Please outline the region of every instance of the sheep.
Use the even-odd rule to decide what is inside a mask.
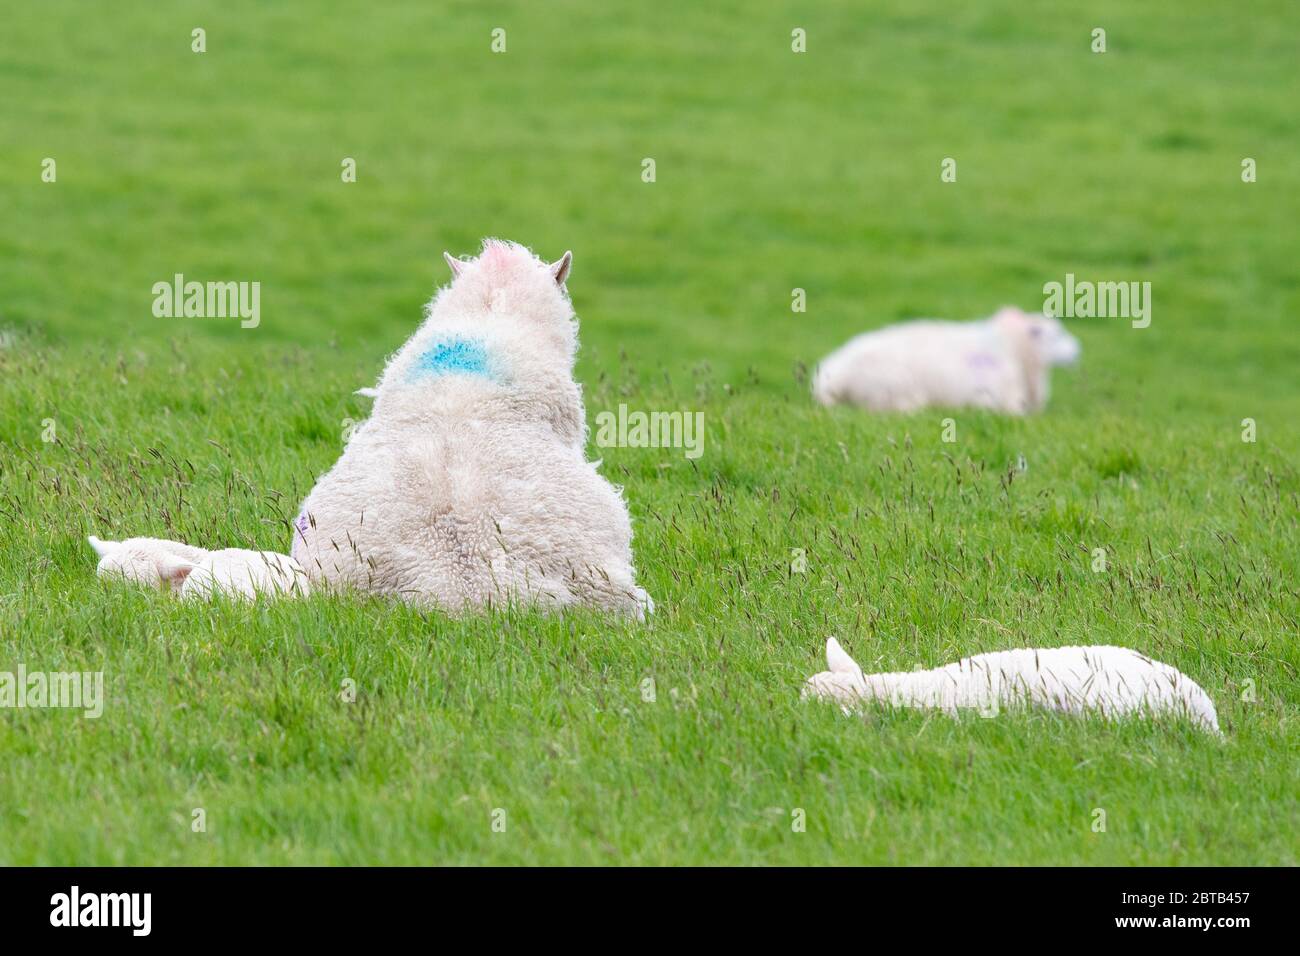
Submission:
[[[174,575],[178,563],[196,563],[203,560],[208,554],[206,550],[171,540],[148,538],[129,538],[119,542],[106,541],[92,535],[87,539],[100,559],[97,566],[97,575],[102,578],[120,578],[132,583],[153,587],[168,586],[179,592],[185,578]]]
[[[1048,398],[1050,366],[1075,363],[1082,347],[1057,318],[1031,314],[1006,306],[989,319],[966,323],[935,320],[915,320],[859,335],[823,360],[814,375],[812,389],[815,399],[823,405],[852,404],[874,411],[912,412],[930,406],[983,408],[1019,416],[1043,409]]]
[[[219,592],[234,597],[255,597],[262,594],[275,595],[306,596],[310,590],[304,570],[291,557],[273,552],[238,549],[206,550],[166,539],[134,538],[120,542],[104,541],[91,535],[88,540],[101,558],[96,573],[102,578],[120,578],[132,583],[169,589],[185,600],[206,599]]]
[[[931,670],[866,675],[832,636],[826,644],[827,670],[812,677],[805,684],[802,697],[838,700],[847,714],[861,708],[865,701],[884,701],[894,706],[936,709],[954,717],[959,709],[975,708],[995,711],[1001,706],[1029,706],[1076,715],[1093,713],[1112,718],[1130,715],[1173,715],[1188,718],[1200,729],[1220,735],[1215,706],[1208,694],[1190,678],[1174,668],[1129,649],[1113,646],[1078,646],[1043,649],[1020,649],[980,654]]]
[[[314,584],[388,595],[457,615],[504,602],[552,610],[578,604],[643,619],[654,605],[634,578],[631,521],[620,490],[603,478],[585,455],[587,428],[580,388],[573,378],[578,326],[566,288],[572,253],[548,265],[521,245],[485,239],[479,257],[466,261],[444,254],[453,278],[428,304],[424,322],[387,364],[374,391],[372,415],[352,432],[340,458],[307,495],[295,522],[292,552]]]
[[[309,596],[310,586],[305,570],[291,557],[273,552],[241,549],[224,549],[211,552],[198,563],[178,562],[172,571],[183,578],[180,595],[183,600],[208,599],[218,594],[241,599],[262,596]]]

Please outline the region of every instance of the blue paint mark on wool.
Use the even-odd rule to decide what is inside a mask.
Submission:
[[[456,337],[435,343],[418,356],[411,369],[410,378],[426,375],[435,377],[455,373],[491,377],[486,349],[481,341]]]

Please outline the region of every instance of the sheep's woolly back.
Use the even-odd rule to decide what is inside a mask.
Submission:
[[[804,696],[834,699],[850,711],[871,700],[898,706],[940,710],[953,715],[959,710],[1027,706],[1074,714],[1094,713],[1113,718],[1134,715],[1171,715],[1187,718],[1206,731],[1219,733],[1216,709],[1209,695],[1191,678],[1174,668],[1126,648],[1111,646],[1089,646],[1042,649],[1019,649],[976,655],[940,668],[910,672],[865,674],[833,637],[827,642],[828,671],[813,676],[805,685]]]
[[[571,261],[569,253],[549,265],[521,245],[488,239],[475,260],[447,259],[454,280],[436,293],[418,330],[390,359],[373,394],[372,416],[353,431],[341,458],[310,492],[295,523],[293,554],[315,584],[389,594],[455,612],[510,601],[552,607],[575,603],[615,609],[641,618],[650,606],[648,595],[634,583],[630,520],[619,490],[607,482],[585,458],[586,418],[573,370],[577,346],[577,322],[565,285]]]
[[[814,373],[811,393],[822,405],[853,404],[870,410],[909,412],[932,406],[985,408],[1011,414],[1023,414],[1041,409],[1047,399],[1049,365],[1070,363],[1078,357],[1079,345],[1058,320],[1006,306],[991,318],[974,322],[952,322],[927,319],[904,322],[857,336],[823,360]]]

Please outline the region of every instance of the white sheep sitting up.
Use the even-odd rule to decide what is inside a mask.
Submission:
[[[446,256],[454,278],[429,304],[423,324],[389,362],[373,394],[373,414],[353,431],[341,457],[308,494],[296,523],[292,552],[314,583],[388,595],[455,613],[512,602],[549,608],[580,604],[642,618],[653,605],[634,579],[630,517],[620,492],[585,459],[586,421],[579,386],[572,380],[578,327],[565,286],[572,254],[548,265],[517,244],[487,240],[479,257],[468,262]]]
[[[989,319],[972,322],[921,320],[902,323],[857,336],[821,362],[814,376],[812,392],[822,405],[851,404],[873,411],[911,412],[928,407],[973,407],[1020,415],[1043,409],[1049,396],[1049,366],[1074,363],[1082,350],[1077,339],[1066,331],[1060,320],[1006,306]]]
[[[1198,684],[1176,669],[1125,647],[1100,646],[1023,649],[979,654],[933,670],[866,675],[833,637],[825,647],[829,670],[807,680],[802,696],[840,701],[846,713],[860,708],[867,701],[881,701],[893,706],[940,710],[954,716],[961,709],[997,710],[1003,707],[1036,707],[1076,715],[1094,713],[1108,717],[1169,714],[1189,719],[1200,728],[1218,734],[1219,729],[1214,702]]]
[[[165,539],[135,538],[119,542],[103,541],[91,535],[89,541],[101,558],[96,572],[102,578],[118,578],[152,587],[165,587],[178,593],[182,599],[208,599],[220,592],[230,597],[251,598],[259,596],[306,596],[311,591],[305,571],[291,557],[273,552],[233,549],[205,550]]]

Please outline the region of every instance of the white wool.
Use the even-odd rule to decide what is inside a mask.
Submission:
[[[953,716],[961,709],[989,709],[993,707],[1036,707],[1077,715],[1091,712],[1109,717],[1170,714],[1190,719],[1201,728],[1219,734],[1216,710],[1210,697],[1197,683],[1176,669],[1125,647],[1102,646],[1020,649],[980,654],[931,670],[866,675],[834,638],[828,639],[826,652],[829,670],[807,680],[803,696],[839,700],[847,712],[860,708],[865,701],[881,701],[896,706],[941,710]]]
[[[183,580],[174,576],[179,563],[196,564],[208,554],[205,550],[167,539],[131,538],[118,542],[102,540],[92,535],[87,539],[100,558],[97,568],[97,575],[102,578],[121,578],[127,581],[152,587],[169,586],[179,590]]]
[[[118,578],[152,587],[165,587],[177,592],[183,599],[206,598],[220,591],[232,596],[247,597],[284,594],[304,597],[310,592],[305,572],[291,557],[271,552],[236,549],[206,550],[166,539],[134,538],[119,542],[105,541],[91,535],[88,540],[101,558],[97,570],[99,577]]]
[[[392,595],[455,612],[509,601],[551,607],[577,604],[615,610],[640,618],[650,607],[649,597],[636,584],[632,561],[630,518],[620,490],[603,478],[585,457],[586,423],[580,391],[572,376],[578,327],[565,287],[570,255],[549,266],[520,245],[487,240],[479,257],[469,262],[447,258],[455,277],[428,305],[425,321],[389,362],[375,391],[372,415],[353,431],[341,457],[310,492],[295,523],[293,553],[314,583]]]
[[[238,549],[224,549],[211,552],[187,572],[180,593],[182,599],[208,599],[220,592],[231,597],[244,598],[284,595],[305,597],[311,592],[305,570],[291,557],[273,552]]]
[[[813,379],[813,396],[824,405],[852,404],[874,411],[909,412],[932,406],[984,408],[1017,415],[1040,410],[1048,398],[1050,366],[1075,362],[1081,347],[1058,319],[1005,307],[989,319],[972,322],[918,320],[895,325],[857,336],[821,362]]]

